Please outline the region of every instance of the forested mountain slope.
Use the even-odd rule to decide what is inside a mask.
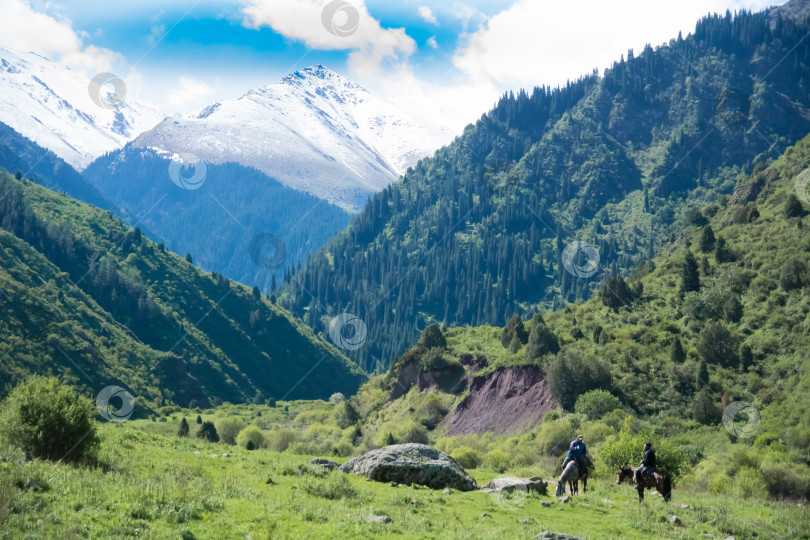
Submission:
[[[460,420],[470,421],[465,402],[474,401],[507,376],[529,385],[514,384],[482,413],[480,424],[497,433],[511,417],[540,416],[551,398],[570,414],[559,438],[547,419],[524,426],[517,434],[534,429],[541,447],[550,438],[567,443],[575,429],[594,439],[605,440],[612,430],[598,426],[596,420],[619,427],[627,413],[653,427],[658,436],[678,437],[679,444],[692,445],[696,465],[702,451],[710,467],[733,468],[733,457],[726,464],[698,446],[727,442],[720,415],[731,403],[742,402],[756,409],[756,417],[730,417],[744,435],[730,437],[761,460],[784,462],[804,479],[788,471],[775,474],[767,483],[795,490],[794,495],[805,496],[810,482],[810,413],[804,404],[810,388],[810,294],[810,244],[806,232],[810,226],[810,203],[807,186],[810,175],[810,135],[772,164],[738,180],[733,195],[692,214],[692,221],[628,278],[611,278],[604,283],[599,295],[584,303],[524,321],[514,318],[503,329],[488,326],[426,330],[418,343],[395,361],[388,374],[363,387],[354,404],[372,412],[373,433],[401,433],[397,418],[409,410],[430,420],[431,438],[459,431]],[[588,400],[581,397],[593,390],[603,390]],[[529,381],[526,372],[533,369],[540,375]],[[708,467],[703,472],[723,476]],[[753,459],[746,466],[759,467]]]
[[[188,262],[143,237],[139,229],[129,229],[108,213],[27,181],[0,172],[0,241],[4,250],[0,265],[0,389],[20,382],[33,373],[58,373],[96,393],[111,382],[128,388],[146,404],[176,403],[183,405],[288,397],[324,398],[337,391],[352,393],[364,377],[360,370],[298,320],[254,290],[214,274],[203,273]]]
[[[347,311],[364,319],[369,335],[354,357],[366,370],[382,370],[413,341],[430,320],[448,324],[504,324],[513,313],[526,315],[589,297],[608,273],[624,273],[651,256],[671,231],[683,224],[689,209],[731,193],[737,175],[772,157],[810,131],[810,92],[805,83],[810,73],[809,22],[777,17],[773,24],[767,12],[706,17],[698,23],[694,33],[657,48],[647,47],[637,56],[632,52],[600,77],[588,76],[559,89],[537,88],[531,93],[509,94],[450,145],[407,172],[403,179],[376,195],[348,228],[327,244],[285,287],[282,302],[315,328],[325,328],[330,316]],[[575,271],[565,272],[563,261],[578,240],[593,245],[598,255],[597,273],[591,273],[581,253],[571,261]]]
[[[346,211],[324,200],[284,185],[259,170],[234,163],[200,165],[181,167],[166,154],[128,144],[124,149],[101,156],[84,170],[84,177],[113,202],[121,215],[133,214],[149,231],[149,236],[181,256],[189,252],[199,266],[270,293],[274,283],[280,284],[286,271],[291,274],[315,251],[346,226],[350,218]],[[199,173],[199,185],[192,189],[184,189],[171,179],[190,178]]]

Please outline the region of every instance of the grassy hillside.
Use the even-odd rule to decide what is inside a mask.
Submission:
[[[671,504],[649,495],[644,505],[637,504],[635,492],[628,485],[616,486],[614,477],[590,481],[588,494],[574,497],[572,502],[544,507],[539,503],[555,498],[540,496],[501,498],[480,492],[452,492],[448,494],[423,488],[375,483],[358,476],[323,472],[308,464],[312,456],[261,450],[252,451],[159,433],[161,424],[140,420],[117,426],[101,426],[100,467],[89,469],[38,461],[17,463],[14,451],[0,467],[0,539],[27,536],[113,538],[127,537],[200,539],[287,538],[471,538],[494,537],[531,538],[544,531],[582,535],[587,538],[699,538],[708,533],[720,538],[733,534],[740,539],[762,537],[806,538],[810,527],[807,511],[792,504],[747,500],[733,496],[676,490]],[[499,475],[494,468],[482,467],[471,472],[480,485]],[[374,515],[389,515],[391,523],[368,523]],[[668,522],[673,513],[683,521],[681,527]],[[175,428],[181,414],[175,414],[171,426]],[[254,413],[269,413],[267,408],[257,407]],[[546,477],[545,472],[535,468],[532,472]]]
[[[513,312],[525,317],[590,297],[608,272],[627,272],[652,255],[671,232],[684,224],[689,210],[731,193],[736,176],[771,158],[810,132],[810,95],[802,82],[810,75],[810,48],[804,39],[810,27],[807,20],[771,20],[767,13],[709,16],[698,23],[693,34],[628,54],[600,76],[589,76],[558,89],[542,88],[508,95],[452,143],[404,174],[404,178],[377,194],[346,230],[329,242],[286,287],[281,301],[315,328],[324,327],[334,314],[349,311],[363,319],[368,327],[367,344],[350,355],[366,370],[381,372],[419,336],[419,330],[431,322],[450,325],[504,325]],[[575,241],[589,242],[598,252],[601,274],[580,278],[564,270],[565,248]]]
[[[351,394],[363,379],[362,373],[337,350],[265,296],[215,274],[204,273],[105,212],[27,181],[4,174],[0,176],[0,240],[7,255],[0,262],[0,301],[4,307],[0,316],[0,349],[4,358],[0,375],[1,382],[15,384],[31,373],[59,373],[80,384],[94,394],[112,381],[126,387],[152,405],[170,403],[206,405],[212,403],[286,397],[327,397],[336,390]]]

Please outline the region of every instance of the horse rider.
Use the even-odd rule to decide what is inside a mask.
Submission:
[[[565,459],[562,466],[563,472],[570,461],[575,460],[578,465],[580,473],[583,473],[587,467],[586,457],[587,449],[583,439],[583,435],[580,434],[570,443],[566,458]]]
[[[634,478],[634,483],[637,488],[641,482],[644,474],[656,468],[656,459],[655,452],[652,447],[652,443],[648,442],[644,444],[644,455],[639,468],[636,470]]]

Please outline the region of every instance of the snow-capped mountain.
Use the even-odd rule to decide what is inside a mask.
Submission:
[[[61,64],[31,52],[22,52],[0,47],[0,120],[39,145],[53,152],[75,168],[81,170],[98,156],[122,146],[141,133],[157,124],[164,116],[155,110],[126,98],[116,108],[106,108],[97,104],[91,99],[89,89],[91,81],[85,76]],[[104,97],[110,97],[105,88],[101,88]]]
[[[397,179],[407,168],[451,140],[453,133],[445,128],[426,125],[408,116],[404,111],[320,64],[288,75],[276,84],[251,91],[236,100],[216,102],[191,116],[168,118],[133,141],[132,146],[152,148],[158,152],[180,156],[189,154],[213,163],[235,162],[258,169],[291,187],[307,192],[334,203],[351,212],[357,212],[371,193],[378,191]]]

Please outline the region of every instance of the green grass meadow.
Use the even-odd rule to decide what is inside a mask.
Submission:
[[[639,504],[634,490],[627,483],[617,487],[614,477],[592,478],[588,493],[575,496],[570,503],[557,503],[550,485],[548,496],[518,494],[505,500],[483,492],[441,492],[418,486],[396,486],[369,481],[363,477],[323,471],[308,463],[313,456],[260,450],[248,451],[239,447],[156,433],[176,424],[134,420],[121,425],[107,424],[100,426],[99,464],[92,467],[62,463],[22,460],[11,450],[0,464],[0,538],[209,538],[216,539],[315,538],[531,538],[544,530],[595,538],[706,538],[710,534],[717,538],[810,538],[810,513],[795,503],[736,498],[676,489],[671,503],[648,491],[644,504]],[[481,485],[500,474],[491,469],[480,468],[470,471]],[[367,522],[372,515],[388,515],[391,523]],[[673,513],[683,521],[681,526],[669,523]],[[540,506],[543,500],[554,501],[550,507]]]

